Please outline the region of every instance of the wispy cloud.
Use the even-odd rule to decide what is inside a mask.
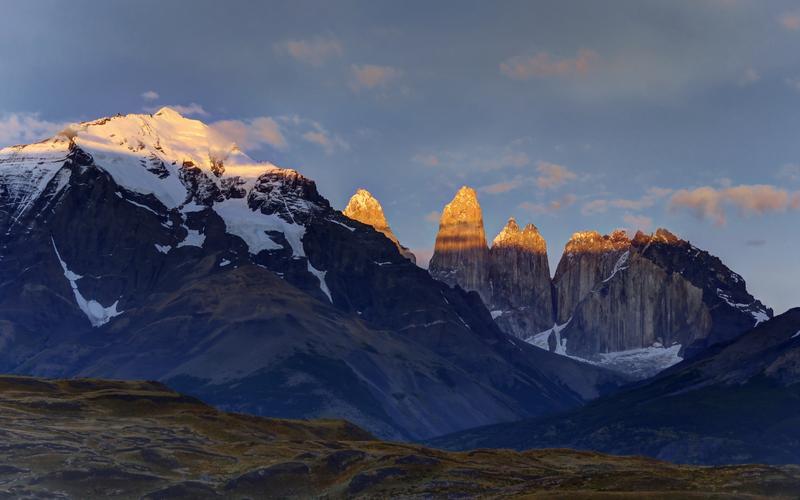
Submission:
[[[637,230],[641,230],[645,232],[649,232],[653,225],[653,219],[647,216],[631,214],[624,214],[623,219],[624,223],[627,225],[627,229],[634,231]]]
[[[792,192],[769,185],[740,185],[720,189],[709,186],[705,186],[690,190],[684,189],[676,191],[672,196],[669,204],[670,210],[675,211],[685,209],[699,218],[712,220],[717,225],[724,225],[727,220],[727,209],[732,208],[737,210],[739,214],[745,216],[784,212],[788,210],[800,210],[800,191]]]
[[[535,182],[540,189],[554,189],[563,185],[572,180],[576,179],[577,175],[566,167],[561,165],[544,161],[537,162],[536,170],[539,174]]]
[[[590,201],[584,204],[581,210],[582,214],[587,215],[593,215],[606,212],[610,208],[616,208],[634,211],[637,211],[652,207],[671,194],[674,190],[667,188],[649,187],[644,195],[637,199],[615,198],[617,199],[598,199]]]
[[[54,122],[42,119],[38,113],[9,113],[0,115],[0,147],[18,144],[25,144],[35,142],[47,138],[56,134],[69,124],[65,122]]]
[[[266,146],[279,150],[287,150],[288,144],[279,124],[272,117],[258,117],[250,120],[224,120],[215,122],[209,125],[221,141],[226,141],[235,143],[244,150],[256,150]]]
[[[416,163],[429,167],[436,167],[440,165],[441,161],[437,154],[417,154],[411,159]]]
[[[153,101],[157,100],[161,97],[160,96],[157,92],[152,90],[148,90],[148,91],[142,93],[141,96],[145,101]]]
[[[571,206],[576,202],[577,196],[571,194],[567,194],[559,199],[544,203],[534,202],[522,202],[517,206],[521,209],[536,215],[542,215],[553,214]]]
[[[500,72],[513,79],[524,80],[547,77],[582,76],[588,73],[592,66],[596,63],[598,56],[594,51],[587,49],[581,49],[575,58],[568,58],[560,59],[552,57],[548,52],[539,52],[532,55],[511,57],[500,64]]]
[[[779,21],[783,28],[792,31],[796,31],[800,30],[800,11],[794,11],[792,12],[786,12],[780,16]]]
[[[289,40],[278,43],[274,45],[276,52],[287,54],[296,60],[317,67],[321,66],[326,62],[333,58],[343,56],[343,49],[341,44],[336,38],[330,37],[316,37],[311,39]]]
[[[312,122],[313,129],[302,134],[303,139],[310,143],[320,146],[326,154],[330,155],[339,150],[349,150],[349,144],[339,137],[331,134],[326,129],[316,122]]]
[[[350,86],[353,91],[357,92],[366,89],[374,89],[387,86],[402,76],[402,71],[392,66],[384,66],[368,64],[362,65],[351,65],[351,77]]]

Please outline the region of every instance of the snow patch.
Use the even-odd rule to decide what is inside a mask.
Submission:
[[[256,254],[263,250],[277,250],[283,247],[270,238],[266,231],[282,232],[292,249],[294,259],[305,257],[302,240],[305,233],[305,226],[286,221],[276,214],[264,214],[259,211],[254,211],[247,206],[244,199],[229,199],[214,205],[215,210],[225,222],[227,232],[243,239],[248,246],[250,253]]]
[[[82,276],[70,271],[67,265],[62,259],[52,236],[51,241],[53,245],[55,253],[60,263],[64,273],[65,278],[69,281],[75,297],[78,306],[87,317],[93,327],[98,327],[107,323],[113,318],[123,313],[123,311],[117,311],[118,301],[107,307],[102,306],[98,301],[85,299],[78,289],[77,282]]]
[[[222,259],[222,260],[219,265],[219,267],[223,267],[228,265],[231,264],[231,261],[227,259]]]
[[[630,254],[630,251],[625,251],[618,259],[614,266],[613,270],[610,276],[603,280],[603,283],[610,281],[618,272],[627,269],[626,264]]]
[[[494,310],[492,311],[491,312],[491,316],[493,320],[503,315],[504,311],[500,310]]]
[[[320,288],[324,294],[328,297],[331,303],[333,303],[332,297],[329,289],[326,283],[325,278],[327,271],[321,271],[312,266],[308,261],[307,266],[309,272],[314,275],[318,278],[320,284]]]
[[[800,336],[800,329],[798,332],[794,334],[791,338],[795,338]]]
[[[205,235],[199,232],[199,230],[195,230],[187,228],[187,237],[176,246],[180,247],[187,246],[191,246],[202,247],[205,240]]]
[[[171,246],[155,244],[155,248],[160,252],[164,254],[166,254],[171,250]]]

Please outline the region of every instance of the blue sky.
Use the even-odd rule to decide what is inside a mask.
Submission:
[[[548,241],[553,269],[570,234],[577,230],[665,227],[717,255],[747,280],[751,292],[779,311],[800,304],[800,57],[800,5],[796,2],[731,0],[492,2],[333,2],[157,1],[113,2],[10,0],[3,3],[4,26],[0,36],[0,142],[9,144],[42,138],[63,123],[174,105],[236,137],[252,157],[297,169],[317,181],[321,192],[341,209],[358,186],[369,189],[380,200],[399,239],[424,257],[434,243],[437,213],[463,183],[478,188],[490,239],[510,216],[537,225]]]

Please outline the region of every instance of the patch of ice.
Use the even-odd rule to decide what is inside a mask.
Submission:
[[[170,251],[171,247],[167,245],[163,245],[155,244],[155,248],[160,252],[164,254],[166,254]]]
[[[333,303],[331,294],[329,289],[326,283],[325,278],[327,271],[321,271],[312,266],[309,261],[307,263],[308,271],[317,277],[319,281],[321,290],[329,299],[331,303]]]
[[[187,246],[191,246],[202,247],[205,240],[205,235],[199,232],[199,230],[195,230],[187,228],[187,237],[176,246],[180,247]]]
[[[70,271],[67,265],[62,259],[53,238],[51,238],[55,253],[60,263],[64,273],[65,278],[69,281],[75,297],[77,305],[87,317],[93,327],[98,327],[108,323],[112,318],[124,313],[117,310],[118,301],[107,307],[102,306],[98,301],[85,299],[78,289],[77,282],[82,276]]]

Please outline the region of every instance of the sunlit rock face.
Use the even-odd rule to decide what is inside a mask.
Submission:
[[[347,206],[343,211],[344,215],[352,219],[371,226],[376,230],[383,234],[397,246],[398,250],[403,256],[416,263],[416,259],[413,253],[407,248],[401,245],[391,229],[386,218],[381,205],[375,197],[368,191],[364,189],[358,189],[356,193],[351,197]]]
[[[487,246],[481,209],[474,189],[464,186],[457,193],[451,202],[446,205],[442,213],[434,250],[429,266],[429,272],[435,278],[452,286],[457,284],[467,290],[478,292],[486,304],[491,303],[491,295],[489,287],[489,250]]]
[[[522,230],[512,217],[494,240],[490,252],[491,308],[496,321],[503,330],[521,338],[527,338],[536,333],[551,327],[554,320],[554,313],[546,242],[535,226],[529,223]]]
[[[688,356],[714,343],[731,339],[772,316],[772,312],[747,292],[743,279],[725,266],[719,259],[697,248],[663,228],[650,235],[639,232],[631,240],[621,230],[604,237],[595,232],[576,233],[566,246],[554,279],[559,324],[570,322],[559,334],[568,354],[591,358],[600,354],[659,346],[681,346],[681,356]]]
[[[557,301],[557,322],[562,325],[571,317],[577,304],[593,290],[596,284],[612,274],[615,264],[623,253],[629,250],[630,240],[624,231],[616,231],[610,235],[601,235],[596,231],[575,232],[567,243],[553,279],[554,291]]]

